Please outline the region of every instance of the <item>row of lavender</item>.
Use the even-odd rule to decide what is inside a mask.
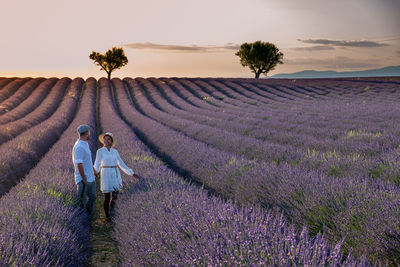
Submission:
[[[278,110],[278,114],[273,114],[280,120],[284,120],[286,123],[278,122],[278,125],[273,124],[272,127],[280,129],[279,124],[289,127],[284,129],[299,131],[307,135],[312,135],[319,138],[328,136],[334,139],[346,135],[348,130],[357,127],[370,127],[373,120],[381,123],[389,115],[397,114],[385,105],[392,105],[393,108],[398,109],[396,103],[400,93],[397,89],[397,94],[389,93],[393,91],[389,88],[378,88],[379,95],[384,97],[379,103],[374,103],[377,99],[376,95],[370,90],[354,97],[353,96],[347,97],[342,95],[334,97],[328,95],[325,101],[311,101],[306,106],[304,103],[298,104],[298,101],[289,102],[284,105],[280,104]],[[364,90],[358,88],[351,88],[351,84],[348,92]],[[339,85],[329,90],[335,93]],[[369,117],[369,122],[362,118]],[[329,127],[329,131],[325,130]],[[377,129],[372,130],[377,131]]]
[[[250,112],[248,111],[255,108],[250,106],[233,106],[215,97],[210,101],[202,101],[206,104],[210,104],[204,112],[209,111],[213,105],[218,105],[221,110],[217,113],[207,113],[203,115],[230,120],[235,120],[235,117],[242,118],[241,123],[257,126],[258,125],[266,128],[281,129],[280,127],[286,126],[290,128],[282,128],[282,130],[293,129],[293,126],[298,125],[304,126],[311,123],[311,126],[318,126],[314,123],[329,121],[329,123],[334,123],[332,131],[343,130],[348,126],[345,120],[353,118],[356,110],[352,110],[348,103],[343,107],[336,107],[336,109],[328,110],[322,106],[337,99],[333,97],[327,96],[325,102],[320,103],[314,99],[307,104],[297,101],[290,101],[288,100],[279,102],[275,100],[276,104],[270,106],[264,106],[263,109],[257,108],[258,112]],[[168,85],[182,84],[178,90],[187,97],[187,91],[189,90],[191,94],[201,94],[206,100],[213,95],[212,89],[215,91],[220,87],[216,86],[210,86],[205,79],[194,81],[189,81],[185,79],[176,79],[171,82],[167,81]],[[386,104],[396,104],[396,94],[386,98]],[[305,129],[295,129],[308,134],[312,135],[314,131],[306,127]],[[241,83],[246,90],[240,90],[244,92],[251,89],[248,83]],[[243,102],[236,99],[230,99],[225,94],[223,100],[236,100],[235,102],[239,104]],[[230,117],[220,113],[221,111],[234,115]],[[377,98],[373,96],[368,98],[369,102]],[[374,112],[374,108],[369,110],[361,110],[364,114],[365,111]],[[320,138],[321,133],[317,132],[313,134]],[[307,112],[311,112],[310,117],[305,116]],[[251,86],[261,92],[263,91],[254,86]],[[231,113],[234,108],[236,108],[236,113]],[[345,108],[341,114],[335,114],[339,112]],[[375,112],[379,116],[386,115]],[[336,92],[334,87],[330,92]],[[288,123],[282,125],[282,120]],[[224,82],[231,84],[233,82],[226,81]],[[304,132],[307,128],[311,131]],[[331,109],[335,106],[327,106]],[[336,134],[343,134],[343,131]],[[399,98],[397,89],[397,99]],[[383,95],[385,91],[379,93]],[[352,97],[352,102],[356,99]],[[338,115],[342,119],[338,120]],[[343,97],[339,100],[344,101]],[[199,104],[198,100],[195,104]],[[368,107],[368,105],[363,106]]]
[[[114,235],[118,243],[122,264],[126,266],[146,265],[163,266],[207,265],[212,266],[218,265],[237,266],[275,264],[284,265],[336,265],[341,264],[348,265],[367,264],[364,260],[356,261],[350,255],[344,263],[340,249],[341,243],[334,247],[330,245],[319,235],[311,240],[305,228],[299,233],[280,216],[253,206],[238,208],[230,202],[225,202],[214,196],[209,196],[200,188],[189,184],[166,167],[135,135],[132,130],[118,115],[113,103],[112,94],[109,83],[106,79],[99,79],[100,93],[99,117],[102,130],[116,132],[116,147],[124,160],[145,178],[138,182],[125,178],[124,192],[120,196],[116,206],[116,214],[114,218]],[[120,108],[131,105],[128,95],[121,90],[122,82],[118,80],[113,80],[116,89],[115,100]]]
[[[348,138],[338,141],[323,142],[315,138],[319,144],[327,145],[331,148],[331,152],[321,152],[313,148],[304,149],[304,137],[301,147],[274,142],[274,139],[268,141],[241,135],[239,131],[235,133],[235,129],[243,130],[246,126],[242,124],[230,122],[226,123],[222,119],[212,120],[216,127],[201,123],[208,117],[199,115],[195,108],[186,110],[181,108],[185,103],[172,94],[170,88],[164,83],[157,83],[158,87],[154,85],[158,80],[152,79],[148,80],[138,79],[139,83],[132,80],[135,85],[133,89],[138,105],[145,114],[158,121],[197,140],[201,141],[227,151],[253,159],[279,162],[284,161],[304,167],[323,169],[327,173],[338,175],[344,173],[348,175],[357,174],[369,175],[373,170],[377,170],[382,163],[376,159],[384,152],[386,158],[383,164],[391,164],[396,153],[395,148],[400,141],[400,137],[390,134],[370,140],[367,145],[364,140],[357,140],[357,138]],[[391,168],[379,173],[382,178],[395,182],[400,179],[400,169]],[[229,131],[230,125],[234,125],[233,131]],[[373,157],[368,157],[371,153],[378,154]],[[393,153],[387,153],[391,148]]]
[[[295,112],[291,111],[290,106],[283,106],[280,110],[288,115],[280,125],[295,126],[292,130],[299,132],[303,129],[309,129],[304,133],[295,137],[300,140],[300,147],[307,153],[307,157],[315,157],[319,160],[328,161],[334,158],[333,162],[342,155],[339,154],[343,148],[350,162],[339,164],[335,169],[335,163],[330,170],[334,174],[340,169],[342,173],[347,173],[355,164],[351,160],[364,165],[362,174],[377,177],[382,177],[393,182],[398,185],[400,180],[398,161],[398,146],[400,142],[400,127],[397,123],[400,119],[400,107],[398,103],[400,96],[399,84],[385,83],[369,86],[370,83],[341,83],[337,81],[335,86],[331,80],[330,91],[336,92],[337,88],[345,85],[345,91],[351,96],[347,98],[343,96],[328,99],[321,103],[313,101],[307,106],[298,108],[299,116],[292,116]],[[322,142],[330,145],[327,150],[311,147],[319,139],[329,137]],[[319,133],[311,143],[304,143],[301,137],[312,135],[312,131]],[[287,136],[284,132],[277,126],[281,136]],[[327,83],[315,79],[312,83]],[[289,117],[296,117],[297,124]],[[288,140],[288,144],[294,144]]]
[[[15,108],[0,117],[0,124],[2,123],[0,131],[0,145],[10,140],[18,135],[43,121],[53,114],[59,105],[65,94],[67,86],[71,83],[70,78],[64,78],[59,80],[55,78],[51,78],[46,80],[38,86],[29,98],[28,98]]]
[[[372,108],[368,108],[372,101],[376,100],[376,96],[369,93],[359,102],[356,97],[351,98],[351,101],[356,103],[349,107],[349,103],[344,103],[340,106],[336,105],[343,101],[343,97],[339,98],[327,97],[326,101],[317,101],[313,99],[307,103],[296,101],[291,101],[281,102],[276,105],[272,105],[273,109],[268,106],[262,108],[262,117],[257,118],[255,113],[251,114],[252,117],[247,116],[241,123],[253,125],[258,125],[264,128],[269,128],[276,129],[280,132],[288,129],[293,135],[298,131],[305,134],[325,138],[328,132],[318,132],[320,126],[324,126],[329,122],[332,129],[328,134],[335,134],[339,136],[344,134],[346,129],[350,126],[355,127],[354,123],[359,124],[365,121],[354,122],[354,116],[358,114],[358,116],[369,115],[375,114],[376,120],[382,122],[382,118],[387,118],[390,108],[382,109],[382,101]],[[186,88],[180,87],[184,90],[192,87],[192,92],[199,91],[206,87],[215,91],[222,86],[207,86],[206,80],[192,82],[183,80],[182,82],[187,86]],[[386,105],[391,104],[393,107],[398,109],[398,105],[395,105],[399,97],[398,90],[396,94],[387,95],[384,100]],[[235,117],[227,118],[219,112],[212,114],[204,114],[206,115],[224,119],[235,120]],[[234,116],[242,117],[251,107],[246,106],[238,111]],[[219,101],[224,112],[230,112],[233,107],[226,106],[223,101]],[[368,100],[365,105],[354,107],[354,105],[358,105],[362,102]],[[292,128],[298,125],[305,129]],[[335,105],[326,105],[333,101]],[[332,88],[331,92],[335,92],[336,88]],[[385,95],[386,90],[379,93]],[[380,107],[380,112],[374,109]],[[395,111],[391,111],[392,115],[397,113]],[[245,87],[246,90],[241,90],[243,93],[249,88]],[[313,128],[306,125],[315,126],[319,126]],[[294,135],[295,138],[299,138],[299,135]],[[352,123],[346,121],[353,119]],[[217,101],[212,102],[217,103]]]
[[[17,106],[18,104],[31,95],[34,90],[41,82],[45,81],[45,79],[43,78],[37,78],[29,81],[18,89],[14,94],[2,102],[1,101],[0,108],[0,115],[4,115],[3,114]]]
[[[3,109],[7,112],[0,117],[0,125],[6,126],[7,123],[15,121],[22,118],[37,108],[38,105],[46,98],[49,93],[50,88],[56,83],[58,79],[54,78],[46,79],[37,86],[34,87],[30,85],[35,82],[41,78],[39,78],[30,81],[19,88],[15,94],[11,97],[4,101],[0,104]],[[21,89],[22,92],[25,87],[33,88],[33,92],[26,98],[17,98]],[[12,107],[5,102],[9,102],[13,103]]]
[[[22,178],[41,158],[50,148],[52,144],[56,141],[67,127],[73,118],[74,114],[74,108],[78,101],[81,90],[79,80],[71,83],[71,79],[67,78],[58,81],[58,86],[65,89],[70,83],[70,88],[63,98],[61,103],[53,114],[47,119],[0,146],[0,196],[6,192]]]
[[[339,126],[333,125],[313,125],[313,127],[308,127],[304,125],[308,121],[319,120],[312,117],[319,117],[315,114],[307,115],[307,109],[303,106],[297,109],[301,109],[296,119],[302,123],[297,128],[294,122],[288,122],[286,118],[283,122],[269,126],[273,129],[268,129],[268,135],[264,138],[269,142],[278,143],[287,147],[294,147],[293,150],[297,150],[301,154],[292,153],[287,161],[306,165],[310,165],[307,158],[313,158],[318,161],[333,161],[324,169],[335,171],[334,165],[339,165],[346,167],[341,168],[343,173],[347,173],[350,168],[346,169],[347,166],[355,165],[350,161],[358,161],[358,159],[370,158],[374,156],[370,161],[371,168],[365,165],[362,169],[374,171],[377,163],[374,159],[380,156],[383,151],[386,155],[388,149],[392,149],[392,154],[397,152],[393,150],[400,141],[398,136],[399,126],[395,122],[399,120],[399,116],[397,111],[400,111],[395,98],[396,95],[387,96],[384,100],[369,109],[370,113],[368,117],[369,126],[370,130],[362,129],[357,129],[358,121],[364,122],[367,121],[365,111],[358,104],[357,108],[352,107],[352,112],[342,104],[334,103],[330,103],[330,107],[335,107],[339,109],[345,109],[343,114],[349,114],[350,126],[345,126],[346,117],[331,111],[320,110],[323,116],[328,116],[324,121],[332,122],[337,121],[343,125]],[[254,133],[254,128],[246,128],[246,125],[236,123],[226,122],[220,119],[212,119],[213,126],[222,129],[232,131],[238,134],[245,132],[247,136]],[[191,117],[192,120],[201,122],[201,117],[190,113],[196,111],[185,108],[186,114],[182,111],[178,114],[175,109],[174,113],[184,118]],[[310,131],[318,132],[319,137],[313,137],[308,132],[299,134],[300,129],[310,129]],[[285,109],[285,105],[281,104],[282,113],[288,112],[287,118],[294,117],[290,114],[297,113],[289,110],[292,108]],[[381,128],[379,124],[384,123],[392,127],[381,132]],[[344,158],[344,163],[335,164],[338,158]],[[288,131],[282,128],[282,125],[288,127],[296,127]],[[328,138],[328,135],[335,131],[337,132],[333,138]],[[314,100],[313,105],[314,112],[318,109]],[[366,107],[371,106],[370,101],[362,106]],[[376,100],[374,96],[366,99]],[[328,118],[332,114],[337,118]],[[307,162],[301,162],[305,156]],[[288,157],[282,153],[283,159]],[[397,90],[397,98],[399,95],[399,90]],[[356,112],[362,113],[360,117]],[[263,128],[265,134],[267,128]],[[269,109],[266,113],[270,115]],[[377,123],[370,121],[374,119]],[[255,132],[262,133],[262,130]],[[339,117],[343,121],[338,121]],[[259,136],[253,136],[252,137],[259,138]],[[179,104],[183,102],[178,100]],[[315,164],[311,164],[313,168]]]
[[[5,86],[1,89],[0,94],[0,103],[2,102],[14,94],[18,89],[20,87],[33,78],[15,78],[17,79],[13,79],[9,80],[7,79],[3,81],[2,81],[1,85]]]
[[[165,82],[157,83],[158,88],[146,80],[138,79],[142,86],[136,86],[140,100],[138,102],[146,114],[159,121],[196,139],[237,154],[242,154],[251,159],[258,159],[278,162],[282,160],[305,167],[323,169],[328,173],[338,176],[342,174],[359,174],[377,176],[396,184],[400,182],[399,167],[396,163],[397,146],[400,142],[400,136],[394,131],[381,134],[372,134],[368,132],[355,130],[347,132],[344,138],[337,140],[332,140],[323,137],[319,139],[305,135],[292,136],[299,143],[277,142],[275,137],[279,135],[279,130],[275,130],[275,136],[270,135],[267,140],[260,141],[249,136],[242,136],[240,131],[246,131],[246,125],[220,119],[210,119],[206,116],[197,115],[202,111],[185,106],[185,102],[174,97]],[[375,110],[378,115],[384,106],[386,112],[391,108],[380,102],[380,110]],[[395,110],[391,110],[393,122],[400,119]],[[172,99],[176,102],[169,101],[171,105],[161,97],[157,89],[168,99]],[[281,136],[294,135],[280,130]],[[321,144],[326,149],[320,150],[316,149],[315,145],[321,148]],[[396,127],[400,127],[395,123],[390,123]],[[158,80],[151,79],[155,84]],[[217,129],[210,129],[211,125]],[[394,164],[393,168],[386,168]]]
[[[227,105],[222,101],[214,100],[210,103],[194,97],[196,93],[204,94],[204,97],[209,97],[202,90],[205,86],[204,80],[195,83],[182,79],[176,80],[163,79],[160,84],[167,83],[161,90],[165,92],[175,105],[185,110],[198,113],[209,119],[211,126],[217,127],[234,130],[238,133],[261,139],[269,138],[273,140],[280,137],[284,131],[288,131],[287,136],[293,138],[285,140],[281,138],[280,142],[292,142],[299,139],[298,143],[303,143],[307,141],[307,136],[317,137],[310,140],[311,145],[318,138],[323,138],[324,142],[320,142],[318,145],[326,143],[328,137],[335,139],[346,134],[347,129],[355,126],[354,122],[348,123],[345,121],[354,118],[355,113],[369,111],[370,114],[374,112],[378,117],[376,120],[382,121],[382,117],[387,117],[389,108],[383,109],[381,103],[368,110],[362,109],[355,112],[354,107],[349,107],[348,103],[339,107],[334,103],[334,105],[326,106],[330,102],[335,102],[335,98],[328,98],[327,101],[320,103],[314,99],[307,104],[296,101],[292,101],[280,102],[276,105],[266,106],[259,110],[260,115],[253,113],[246,115],[249,107],[241,108],[236,112],[232,113],[233,108]],[[326,124],[328,120],[332,128],[327,133],[326,129],[322,128],[323,132],[319,129],[315,127],[317,122]],[[390,97],[386,97],[385,105],[392,104],[393,107],[399,109],[396,105],[396,99],[392,97],[392,102]],[[173,94],[181,94],[185,101],[189,100],[191,107],[187,105],[180,107],[184,102]],[[213,104],[218,104],[219,106],[216,112],[212,112]],[[380,107],[380,111],[386,111],[383,114],[375,109]],[[368,104],[362,106],[368,109]],[[237,122],[236,124],[229,123],[232,121]],[[377,99],[373,96],[368,99]],[[343,113],[337,114],[341,109]],[[173,88],[173,93],[168,87]],[[207,123],[204,118],[202,123]],[[203,84],[202,88],[197,85]],[[396,114],[394,110],[391,114]],[[306,113],[311,113],[308,117]],[[312,123],[310,127],[306,125]]]
[[[0,84],[0,90],[1,90],[9,83],[15,80],[17,78],[9,78],[1,77]]]
[[[152,161],[154,159],[151,157],[144,156],[143,159],[144,161],[148,161],[148,160]],[[285,250],[276,250],[276,254],[272,253],[272,254],[276,255],[281,255],[278,253],[283,253],[281,252]],[[235,163],[235,159],[233,158],[231,158],[232,162],[231,161],[228,163],[234,165]],[[392,241],[394,242],[388,247],[392,247],[397,245],[396,241]],[[139,159],[140,161],[140,157],[133,157],[133,160],[134,162]],[[175,213],[171,216],[176,216],[170,218],[174,218],[179,215],[179,213]],[[314,235],[317,231],[321,230],[317,228],[316,229],[312,229],[313,232],[314,230]],[[87,82],[87,84],[94,83],[96,82],[93,80],[89,81],[91,82]],[[149,219],[148,217],[140,217],[144,220],[146,219],[150,220]],[[125,233],[128,231],[130,231],[129,228],[125,228]],[[272,225],[276,225],[277,221],[276,221],[272,223]],[[230,238],[232,236],[226,235],[224,235],[228,238]],[[197,220],[197,218],[192,218],[192,221]],[[167,237],[170,237],[171,233],[168,233]],[[303,262],[300,260],[296,260],[296,262]],[[142,188],[140,184],[139,183],[140,191]],[[147,186],[149,185],[145,184],[145,188],[149,187]],[[155,217],[151,220],[156,220],[157,218]],[[188,223],[188,221],[183,221],[184,223]],[[118,101],[119,97],[117,94],[117,99]],[[175,222],[173,221],[169,221],[169,223]],[[134,233],[133,238],[135,238],[136,234],[135,235]],[[324,251],[324,253],[329,253],[326,251]],[[147,213],[148,211],[149,210],[144,211]],[[164,240],[159,241],[162,242],[164,242]],[[153,206],[154,210],[156,207]],[[179,200],[175,200],[178,202],[179,202]],[[318,259],[318,257],[314,258],[317,259]],[[117,93],[119,92],[117,89]],[[134,192],[135,190],[131,191]],[[156,205],[157,203],[153,204]],[[141,216],[145,216],[145,213],[144,215]],[[187,253],[186,251],[184,254]],[[277,258],[282,257],[280,256]],[[115,126],[116,128],[118,127],[116,126]],[[147,201],[149,201],[148,198]],[[288,227],[284,226],[286,227],[285,229]],[[390,234],[391,233],[387,234],[390,235]],[[199,247],[198,247],[199,249],[201,248]],[[167,252],[170,253],[170,251]],[[166,226],[165,224],[164,227]],[[228,226],[231,227],[233,226]],[[294,230],[289,230],[292,231]],[[394,232],[396,231],[395,229]],[[112,127],[114,127],[113,125]],[[173,201],[172,203],[174,203]],[[207,227],[206,229],[208,229]],[[139,243],[138,245],[140,245]],[[191,257],[190,259],[192,259]],[[65,151],[64,152],[65,154]],[[224,242],[224,239],[223,240]],[[345,245],[346,247],[346,244]]]
[[[166,127],[141,113],[142,109],[136,110],[140,103],[134,101],[134,105],[131,103],[118,105],[122,114],[131,125],[145,138],[147,143],[155,147],[159,155],[163,156],[174,166],[225,197],[233,199],[242,205],[256,203],[266,207],[278,207],[286,213],[291,220],[301,227],[306,225],[313,236],[322,230],[334,241],[338,241],[345,237],[345,247],[354,249],[357,254],[369,254],[371,259],[382,258],[398,261],[400,254],[398,250],[400,242],[397,238],[400,232],[400,208],[398,204],[400,200],[399,187],[395,186],[361,176],[354,176],[343,178],[330,177],[318,170],[308,170],[283,163],[279,165],[266,162],[255,162],[228,152],[217,149],[192,139]],[[116,96],[117,102],[126,92],[122,82],[115,78]],[[133,87],[138,86],[134,80],[127,78],[125,80],[133,96],[136,96]]]
[[[97,139],[95,135],[95,128],[96,122],[95,117],[96,87],[85,88],[81,97],[84,81],[80,78],[73,80],[67,94],[54,115],[36,127],[44,127],[46,123],[54,127],[67,116],[68,120],[64,125],[68,126],[58,140],[23,180],[0,199],[0,266],[85,266],[90,252],[89,239],[90,222],[85,212],[74,205],[76,192],[70,155],[73,144],[77,138],[76,129],[78,125],[85,123],[93,126],[90,144],[93,152],[97,145]],[[93,79],[88,81],[93,83],[97,82]],[[27,132],[34,132],[35,127]],[[57,136],[56,131],[51,132]],[[80,109],[75,117],[75,112]],[[51,146],[48,140],[47,146]]]

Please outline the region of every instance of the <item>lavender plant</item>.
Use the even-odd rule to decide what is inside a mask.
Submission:
[[[84,123],[105,131],[113,131],[117,137],[116,147],[126,163],[146,179],[137,181],[123,175],[125,185],[117,203],[114,221],[114,237],[117,241],[122,265],[158,265],[162,266],[201,265],[251,266],[264,265],[362,266],[400,264],[400,131],[399,120],[400,80],[370,79],[279,80],[174,78],[150,79],[100,79],[99,126],[95,120],[97,82],[93,77],[87,80],[75,79],[66,91],[71,79],[47,79],[32,91],[40,79],[0,78],[0,105],[10,110],[0,116],[0,136],[10,140],[0,145],[0,192],[10,191],[0,198],[0,265],[80,266],[86,264],[89,253],[89,221],[82,209],[73,206],[75,190],[70,154],[71,147],[76,138],[76,126]],[[98,144],[93,127],[90,144],[93,153]],[[189,179],[204,185],[205,190],[189,183]]]
[[[2,77],[0,81],[0,90],[2,90],[7,84],[16,79],[17,78],[6,78]]]
[[[2,157],[0,164],[0,196],[6,192],[22,178],[40,159],[58,139],[63,132],[68,126],[74,117],[78,101],[80,97],[81,88],[83,83],[82,79],[75,79],[71,85],[61,104],[51,117],[13,139],[5,143],[0,146],[0,157]]]
[[[30,97],[26,99],[16,107],[0,117],[0,124],[4,124],[20,119],[24,117],[37,108],[42,102],[49,94],[50,90],[58,80],[57,78],[51,78],[47,79],[35,89]],[[56,99],[53,100],[56,102]],[[57,103],[54,104],[57,105]]]
[[[1,103],[0,110],[0,115],[1,115],[11,110],[17,106],[24,100],[31,95],[33,91],[40,83],[45,81],[45,78],[36,78],[29,81],[18,89],[13,95],[6,100]]]
[[[139,92],[138,97],[142,100],[136,101],[146,114],[157,120],[198,140],[215,145],[221,149],[237,153],[245,150],[245,155],[251,158],[255,156],[262,160],[264,155],[269,153],[270,149],[261,149],[267,145],[277,143],[291,152],[291,157],[276,149],[272,149],[276,156],[273,160],[279,162],[283,159],[292,164],[299,164],[307,168],[314,168],[317,164],[319,169],[323,169],[328,173],[337,176],[343,174],[356,174],[371,175],[371,170],[376,169],[376,158],[380,158],[388,150],[392,150],[400,141],[399,137],[389,132],[382,134],[372,127],[367,131],[342,131],[342,138],[318,138],[303,134],[296,134],[301,130],[305,130],[304,126],[298,130],[287,132],[279,129],[280,125],[274,125],[276,129],[268,130],[268,137],[256,146],[252,145],[248,146],[245,144],[250,140],[248,136],[258,132],[262,134],[266,130],[256,129],[237,123],[232,123],[232,118],[221,119],[225,114],[210,119],[209,112],[203,116],[199,115],[203,110],[191,107],[187,111],[180,108],[184,103],[173,97],[165,82],[159,82],[155,79],[148,79],[160,87],[156,88],[146,80],[139,79],[141,85],[134,86]],[[226,132],[229,131],[246,136],[240,138],[241,145],[234,145],[235,136]],[[208,125],[224,131],[215,130],[202,125]],[[166,100],[158,94],[157,89],[163,89],[161,93]],[[383,179],[394,181],[392,177],[387,176]],[[176,115],[175,118],[161,112],[167,112],[172,115]],[[254,153],[258,148],[265,152]],[[323,136],[327,135],[326,131],[319,133]],[[189,123],[186,119],[193,121]],[[196,130],[192,130],[195,126]]]
[[[86,266],[90,254],[89,233],[90,222],[84,210],[73,205],[75,201],[75,194],[74,171],[70,157],[72,146],[77,137],[76,129],[79,124],[87,124],[91,126],[92,133],[90,143],[91,149],[94,150],[97,144],[95,115],[96,93],[96,80],[92,78],[87,80],[88,85],[84,90],[77,115],[52,148],[21,182],[0,199],[0,250],[0,265],[5,266]],[[72,83],[68,95],[75,98],[79,98],[80,87],[83,83],[83,79],[75,79]]]
[[[13,95],[18,89],[20,87],[25,83],[33,78],[17,78],[6,85],[0,92],[0,104],[9,97]]]
[[[345,262],[340,249],[340,243],[335,247],[328,244],[320,234],[311,240],[305,228],[300,234],[294,227],[288,225],[283,217],[255,207],[238,208],[230,202],[226,202],[215,196],[210,196],[202,189],[191,185],[171,171],[139,141],[130,128],[119,118],[113,105],[112,94],[106,79],[100,79],[100,120],[103,129],[112,130],[125,138],[119,138],[116,147],[124,160],[132,165],[145,179],[136,183],[129,179],[125,179],[125,188],[117,203],[114,221],[115,237],[118,243],[123,265],[168,265],[172,266],[189,265],[237,265],[241,266],[254,265],[277,264],[289,265],[306,264],[346,265],[367,264],[365,260],[357,261],[350,255]],[[129,105],[128,98],[122,96],[115,94],[119,107]],[[117,79],[112,79],[117,91],[121,88],[122,82]]]
[[[48,82],[43,82],[43,86],[39,86],[35,92],[47,92],[48,94],[44,101],[35,98],[33,99],[29,99],[30,103],[35,103],[35,105],[39,105],[33,112],[29,112],[31,105],[21,105],[10,112],[0,117],[0,121],[17,117],[23,117],[4,124],[0,131],[0,144],[10,140],[25,131],[38,124],[44,120],[50,117],[60,104],[66,91],[67,87],[71,82],[71,80],[67,78],[63,78],[58,81],[49,79]],[[55,85],[50,92],[49,91],[51,86]],[[29,113],[24,116],[28,111]]]
[[[391,235],[398,236],[400,214],[398,205],[399,199],[392,196],[398,196],[398,187],[380,181],[376,183],[369,178],[356,176],[352,177],[340,178],[330,177],[318,170],[308,170],[283,163],[279,165],[264,162],[253,162],[219,150],[193,140],[179,133],[164,127],[136,110],[133,105],[123,103],[119,107],[123,116],[138,132],[142,134],[148,143],[157,148],[159,154],[170,160],[171,164],[184,171],[198,181],[226,197],[234,199],[242,204],[258,203],[268,208],[273,207],[278,207],[287,214],[289,218],[299,226],[306,225],[311,229],[312,234],[322,231],[327,232],[331,240],[339,241],[346,235],[345,245],[355,249],[356,254],[361,255],[364,251],[368,251],[372,258],[390,258],[393,250],[397,251],[396,246],[389,247],[380,242],[379,233],[385,232],[382,225],[390,225]],[[352,218],[353,211],[367,210],[371,212],[370,216],[362,215],[363,220],[357,221]],[[127,97],[122,85],[116,85],[116,92],[117,100]],[[347,230],[338,231],[336,227],[340,220],[345,222]],[[356,234],[357,230],[366,234],[370,241],[368,245],[361,241],[366,238]],[[382,228],[378,225],[372,226],[371,220],[380,217]],[[371,202],[380,207],[375,210],[370,208]],[[381,210],[387,210],[386,216],[379,216]],[[384,209],[386,205],[395,207],[391,211]],[[129,85],[135,86],[131,79],[125,79]],[[394,260],[399,256],[395,253]],[[332,204],[334,208],[327,208]]]

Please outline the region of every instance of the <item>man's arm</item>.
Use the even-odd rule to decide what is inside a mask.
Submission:
[[[83,180],[83,183],[86,183],[87,181],[84,171],[83,164],[81,163],[79,163],[77,164],[78,170]]]

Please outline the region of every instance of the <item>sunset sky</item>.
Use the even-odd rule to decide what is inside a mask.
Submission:
[[[88,77],[92,76],[98,78],[106,75],[88,57],[93,50],[103,53],[113,46],[123,47],[129,61],[128,65],[112,73],[114,77],[254,77],[250,71],[240,65],[238,57],[234,55],[241,43],[260,40],[274,43],[284,54],[284,64],[278,66],[269,75],[313,69],[324,70],[349,71],[400,65],[400,0],[209,0],[123,0],[106,1],[102,0],[35,0],[2,1],[0,20],[1,30],[0,53],[0,76]]]

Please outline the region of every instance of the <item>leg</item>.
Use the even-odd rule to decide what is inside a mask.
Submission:
[[[113,213],[113,211],[115,204],[116,199],[117,201],[119,191],[113,191],[112,194],[111,202],[110,207],[110,212]]]
[[[106,217],[107,218],[105,219],[110,218],[109,210],[110,206],[110,203],[111,193],[104,193],[104,202],[103,204]]]
[[[95,203],[96,197],[96,181],[94,181],[86,184],[87,190],[87,194],[89,201],[88,199],[87,205],[86,207],[89,214],[91,215],[93,211],[94,201]]]
[[[76,205],[78,205],[83,208],[84,206],[84,199],[85,201],[84,192],[84,185],[82,181],[77,184],[77,190],[76,201]]]

